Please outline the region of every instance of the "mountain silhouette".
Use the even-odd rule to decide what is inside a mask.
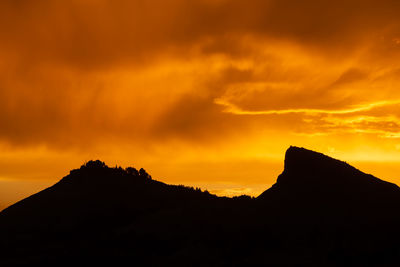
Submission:
[[[400,187],[362,172],[346,163],[303,148],[291,147],[286,151],[284,169],[274,185],[256,198],[244,196],[230,198],[218,197],[207,192],[181,185],[169,185],[155,180],[143,169],[111,167],[100,161],[90,161],[77,170],[73,170],[56,184],[7,208],[0,213],[0,266],[31,266],[35,265],[62,266],[81,264],[93,265],[176,266],[400,266]]]
[[[371,175],[362,172],[344,162],[329,157],[322,154],[301,148],[291,147],[286,151],[284,171],[279,176],[276,183],[269,189],[260,195],[258,199],[274,204],[279,201],[280,205],[287,205],[292,206],[307,205],[308,209],[313,208],[321,208],[318,214],[322,214],[326,211],[330,213],[335,210],[343,212],[347,211],[360,216],[361,211],[368,214],[374,211],[373,217],[378,212],[388,209],[397,209],[399,206],[399,196],[400,188],[396,185],[379,179]],[[392,216],[387,212],[381,216],[387,215]],[[382,220],[382,216],[378,219]]]

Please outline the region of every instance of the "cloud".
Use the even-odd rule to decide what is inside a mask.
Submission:
[[[228,102],[226,102],[222,99],[215,99],[215,103],[225,107],[224,112],[231,113],[237,115],[267,115],[278,114],[276,115],[295,113],[303,113],[308,115],[312,115],[325,114],[325,115],[332,114],[349,114],[372,110],[377,107],[387,106],[389,105],[400,104],[400,100],[394,101],[386,101],[366,104],[354,107],[347,109],[331,110],[327,109],[318,109],[306,108],[292,109],[270,110],[262,110],[254,111],[244,110],[237,106]]]
[[[317,50],[326,56],[343,54],[347,56],[364,47],[366,42],[371,42],[371,38],[379,38],[390,34],[389,42],[397,38],[399,5],[397,1],[338,1],[327,3],[311,0],[299,2],[295,1],[275,1],[253,0],[244,2],[232,1],[213,1],[196,0],[188,2],[182,0],[154,1],[128,1],[124,0],[112,1],[34,1],[13,1],[7,0],[1,2],[1,20],[2,44],[1,49],[21,61],[33,64],[41,63],[62,64],[77,68],[92,69],[131,65],[141,65],[163,55],[188,56],[199,47],[202,53],[220,53],[232,56],[246,56],[250,50],[241,40],[249,35],[261,41],[282,40],[295,43],[308,49]]]
[[[111,151],[123,161],[132,156],[124,150],[136,151],[136,160],[144,158],[154,166],[168,157],[168,162],[176,164],[175,158],[197,161],[200,155],[214,161],[216,157],[259,158],[269,154],[277,158],[289,144],[310,145],[319,150],[334,146],[350,150],[362,143],[372,147],[383,147],[387,152],[397,145],[400,91],[400,47],[397,40],[400,36],[400,3],[394,0],[370,1],[262,0],[237,1],[231,0],[181,0],[49,1],[5,0],[0,3],[0,142],[11,149],[26,150],[42,146],[53,152],[74,151],[74,158],[84,155],[105,155]]]

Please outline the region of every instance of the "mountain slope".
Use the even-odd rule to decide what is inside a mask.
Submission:
[[[284,266],[302,265],[329,266],[400,266],[400,187],[364,173],[345,163],[303,148],[291,147],[286,152],[284,170],[275,184],[256,199],[244,196],[235,198],[217,197],[201,190],[180,186],[169,185],[153,180],[142,168],[139,172],[133,168],[110,168],[100,161],[91,161],[62,179],[57,184],[11,206],[0,213],[0,266],[30,265],[68,265],[80,263],[91,264],[162,266],[244,266],[261,265]]]
[[[311,206],[318,205],[327,205],[332,208],[348,208],[353,205],[359,206],[360,210],[364,207],[368,209],[375,208],[379,209],[393,207],[399,207],[400,198],[400,188],[396,185],[379,179],[371,175],[362,172],[344,162],[337,160],[316,152],[296,147],[291,147],[286,151],[284,171],[279,176],[276,183],[258,197],[259,200],[270,201],[275,201],[288,202],[292,204],[307,204]]]
[[[0,225],[4,225],[9,220],[7,227],[22,231],[25,227],[34,228],[63,227],[62,225],[70,226],[69,224],[78,223],[98,217],[113,219],[113,216],[135,216],[135,214],[182,205],[182,201],[193,204],[200,201],[210,201],[218,197],[189,187],[168,185],[154,180],[142,169],[138,171],[133,168],[110,168],[100,161],[90,161],[79,169],[71,171],[69,175],[61,179],[58,183],[7,208],[0,213]],[[21,218],[29,219],[29,225],[23,220]]]

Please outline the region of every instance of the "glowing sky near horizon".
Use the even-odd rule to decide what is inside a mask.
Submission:
[[[400,2],[396,0],[369,1],[219,0],[123,0],[68,0],[52,1],[2,0],[0,7],[0,208],[55,182],[87,160],[99,158],[109,165],[144,167],[154,178],[166,182],[198,186],[220,195],[258,194],[271,185],[282,170],[284,153],[290,145],[306,147],[346,161],[383,179],[400,184],[400,49]]]

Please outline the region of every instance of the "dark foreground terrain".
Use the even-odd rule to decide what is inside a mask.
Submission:
[[[345,163],[303,148],[291,147],[286,153],[284,170],[277,180],[276,184],[256,198],[246,196],[231,198],[220,197],[188,187],[169,185],[154,180],[143,170],[115,168],[110,168],[100,161],[92,161],[73,171],[54,185],[11,206],[0,213],[0,266],[78,266],[84,264],[88,266],[104,265],[115,266],[400,266],[400,187],[363,173]]]

